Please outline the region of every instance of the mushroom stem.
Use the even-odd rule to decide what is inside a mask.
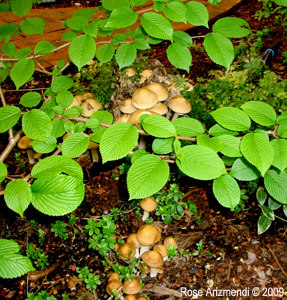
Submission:
[[[138,149],[144,149],[145,151],[146,148],[145,137],[142,135],[141,134],[138,144]]]
[[[171,120],[171,122],[175,120],[179,117],[179,114],[175,112]]]
[[[136,248],[135,251],[135,256],[133,257],[139,258],[140,256],[139,248]]]
[[[149,212],[145,211],[144,212],[142,218],[143,221],[145,222],[145,221],[149,216]]]
[[[99,156],[98,149],[91,149],[92,160],[93,164],[95,162],[99,162]]]
[[[30,165],[31,164],[35,163],[34,154],[34,153],[33,149],[26,149],[27,154]]]
[[[149,251],[150,250],[150,246],[141,246],[140,251],[140,256],[142,256],[142,254]]]
[[[157,275],[157,268],[150,268],[150,277],[156,277]]]

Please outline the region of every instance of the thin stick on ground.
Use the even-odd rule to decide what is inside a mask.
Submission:
[[[267,243],[267,246],[275,260],[277,264],[281,270],[282,272],[285,276],[287,279],[287,274],[282,267],[279,262],[277,258],[269,245]]]

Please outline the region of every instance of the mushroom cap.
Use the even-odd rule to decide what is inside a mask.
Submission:
[[[122,122],[126,122],[127,123],[129,121],[130,115],[121,115],[119,118],[114,121],[114,125],[116,123]]]
[[[109,276],[108,281],[109,282],[113,280],[117,280],[121,281],[119,278],[120,274],[118,273],[113,273]]]
[[[181,91],[184,89],[181,87],[176,86],[176,81],[173,81],[171,85],[168,87],[170,88],[177,91]],[[193,86],[191,83],[187,82],[186,81],[185,86],[188,88],[187,91],[192,91],[194,87]]]
[[[130,98],[123,100],[124,104],[119,106],[120,111],[125,114],[131,114],[137,110],[137,109],[132,103],[132,99]]]
[[[178,246],[177,243],[173,237],[167,237],[166,239],[165,237],[164,244],[168,249],[169,244],[170,245],[172,245],[177,247]]]
[[[130,115],[128,122],[129,123],[133,125],[137,123],[139,123],[139,119],[142,114],[154,115],[158,115],[159,114],[150,110],[142,109],[139,110],[135,111],[134,113]]]
[[[138,279],[133,279],[131,280],[124,281],[123,286],[123,292],[126,294],[133,294],[131,295],[137,294],[141,291],[142,287]]]
[[[154,268],[160,267],[163,263],[163,258],[161,254],[157,251],[154,250],[150,251],[143,253],[142,258],[142,259],[149,267]]]
[[[140,244],[144,246],[150,246],[158,242],[161,238],[161,234],[157,228],[152,225],[146,224],[142,226],[141,226],[138,231],[137,234],[137,238]]]
[[[159,115],[163,115],[167,113],[168,112],[168,108],[164,103],[160,102],[159,101],[156,105],[151,108],[150,109],[150,110],[159,114]]]
[[[145,70],[139,74],[141,76],[140,83],[142,83],[152,75],[153,71],[149,69],[148,69],[146,70]]]
[[[150,90],[145,88],[139,88],[135,90],[132,97],[132,103],[136,108],[141,109],[148,109],[152,107],[158,102],[158,98],[157,94]]]
[[[34,141],[30,138],[26,136],[23,136],[18,142],[17,144],[18,148],[25,150],[26,149],[32,149],[32,146],[29,144]]]
[[[150,84],[144,87],[145,88],[150,90],[157,94],[159,102],[160,101],[165,101],[169,96],[168,90],[165,87],[158,83],[152,83],[154,84]]]
[[[120,247],[121,246],[117,243],[114,243],[114,251],[116,251],[117,252]]]
[[[157,251],[161,254],[163,258],[167,256],[168,256],[168,251],[166,246],[165,245],[157,244],[155,246],[154,244],[153,250]]]
[[[75,281],[72,279],[70,279],[67,283],[67,287],[71,290],[75,290],[76,288],[76,281]]]
[[[82,116],[89,117],[95,112],[102,108],[102,104],[98,101],[93,99],[88,99],[82,103],[81,102],[81,106],[84,110],[85,111],[81,114],[84,115]]]
[[[135,247],[130,243],[124,243],[119,247],[118,252],[120,254],[119,258],[123,260],[128,260],[129,258],[133,258],[135,254]]]
[[[143,296],[138,296],[137,300],[147,300],[147,298]]]
[[[115,280],[111,280],[110,283],[109,281],[106,287],[106,291],[110,296],[111,294],[112,290],[118,290],[122,285],[121,281],[116,279],[113,279]]]
[[[39,159],[42,155],[42,153],[38,153],[36,151],[33,155],[34,159]]]
[[[129,295],[127,295],[123,298],[126,300],[137,300],[137,297],[131,294]]]
[[[127,239],[126,242],[132,244],[134,247],[135,248],[137,249],[141,247],[141,245],[138,241],[137,239],[137,235],[134,233],[132,234],[130,234]]]
[[[95,149],[99,148],[99,144],[92,141],[90,141],[90,142],[87,149],[91,150],[89,149]],[[92,134],[94,133],[90,134],[90,136],[94,135]]]
[[[141,264],[140,268],[140,271],[145,274],[149,274],[150,272],[150,267],[147,265],[143,266]]]
[[[132,68],[128,68],[127,70],[126,68],[126,75],[129,77],[136,75],[136,71]]]
[[[190,112],[191,110],[191,105],[185,98],[181,97],[175,97],[170,99],[168,105],[170,109],[179,114],[185,114]]]
[[[157,207],[157,203],[154,197],[151,196],[146,198],[142,200],[141,200],[140,204],[141,208],[145,211],[150,212],[154,211]]]
[[[78,95],[74,97],[73,100],[72,104],[67,108],[69,109],[74,106],[80,106],[83,100],[83,97],[80,95]]]

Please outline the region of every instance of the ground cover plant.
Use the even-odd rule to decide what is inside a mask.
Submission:
[[[281,208],[287,215],[286,189],[287,145],[285,102],[286,104],[285,81],[277,83],[275,74],[267,71],[259,81],[260,90],[255,89],[246,72],[232,72],[214,81],[209,80],[208,85],[195,87],[192,92],[181,92],[193,104],[202,103],[202,110],[190,117],[175,118],[171,121],[163,116],[142,115],[136,125],[128,123],[114,123],[114,117],[109,111],[99,110],[88,117],[80,105],[71,106],[75,98],[72,92],[81,92],[81,85],[75,86],[76,78],[62,74],[69,63],[61,60],[51,73],[52,83],[43,96],[35,92],[28,92],[21,97],[20,107],[7,105],[1,87],[0,130],[9,134],[9,143],[0,156],[0,178],[6,188],[1,191],[9,208],[23,217],[30,203],[40,212],[52,216],[62,216],[75,211],[83,201],[85,194],[84,174],[80,165],[74,160],[88,150],[92,141],[98,144],[103,163],[122,159],[131,153],[131,165],[127,172],[127,185],[129,200],[145,198],[159,193],[157,215],[161,216],[165,225],[178,220],[185,210],[196,212],[191,202],[186,204],[180,201],[183,197],[173,185],[167,193],[159,191],[166,186],[170,177],[170,164],[176,165],[181,172],[193,179],[212,182],[212,189],[215,197],[222,206],[235,210],[244,198],[244,194],[240,189],[239,181],[260,181],[257,196],[262,212],[258,222],[258,234],[268,230],[275,218],[274,210]],[[91,19],[94,11],[80,11],[63,24],[71,29],[62,39],[71,41],[69,51],[71,61],[80,69],[96,57],[98,61],[93,66],[110,62],[111,73],[116,62],[120,69],[139,63],[136,52],[148,49],[150,44],[161,42],[166,39],[172,42],[167,49],[167,57],[174,66],[188,71],[191,63],[191,57],[188,47],[192,45],[190,37],[185,32],[174,32],[168,20],[208,26],[208,17],[204,6],[197,2],[170,1],[166,7],[163,2],[154,2],[155,10],[165,14],[147,13],[141,17],[141,27],[122,35],[113,33],[114,29],[129,27],[139,18],[132,8],[146,1],[118,2],[103,1],[101,10],[106,12],[106,20]],[[29,80],[35,70],[35,55],[45,55],[54,50],[54,46],[43,40],[33,49],[16,49],[10,38],[20,30],[27,34],[34,34],[43,32],[43,21],[25,18],[31,1],[23,0],[21,8],[14,0],[1,8],[24,17],[20,26],[11,25],[2,29],[2,52],[10,58],[1,62],[1,83],[9,74],[18,89]],[[214,24],[211,32],[205,36],[204,47],[211,60],[229,69],[235,56],[233,46],[229,38],[241,38],[250,34],[248,22],[237,18],[223,18]],[[32,167],[31,172],[19,180],[8,175],[9,169],[3,162],[15,146],[23,132],[29,139],[33,150],[46,156]],[[89,219],[85,229],[89,236],[89,247],[99,253],[109,265],[108,255],[114,248],[116,242],[112,235],[116,228],[113,217],[103,216],[99,222]],[[0,275],[4,278],[11,278],[22,275],[34,269],[30,261],[19,253],[19,248],[13,240],[1,239],[0,249],[5,263]],[[229,86],[242,81],[241,92],[225,99],[212,93],[216,90],[211,84]],[[86,284],[86,290],[97,296],[95,291],[100,284],[99,277],[85,269],[76,271]],[[45,268],[47,258],[40,249],[30,243],[26,252],[37,267]],[[56,237],[64,240],[68,239],[65,223],[56,219],[51,230]],[[103,34],[111,36],[113,42],[96,48],[96,36]],[[135,150],[142,136],[150,136],[151,148]],[[132,280],[137,261],[130,260],[128,264]],[[214,100],[211,106],[200,98],[204,93]],[[202,254],[203,248],[201,240],[197,245],[196,255]],[[200,12],[195,20],[191,14],[192,8]],[[174,248],[169,248],[171,258],[177,254]],[[109,107],[104,94],[101,105]],[[242,95],[253,89],[248,98],[242,99]],[[275,90],[270,93],[270,85],[275,85]],[[111,290],[113,297],[119,297],[115,291]],[[54,297],[42,294],[45,299]],[[113,93],[112,89],[107,93],[108,97]],[[13,264],[16,257],[20,263]],[[10,59],[17,62],[12,66]],[[15,273],[9,271],[12,265]],[[116,213],[111,212],[115,219]]]

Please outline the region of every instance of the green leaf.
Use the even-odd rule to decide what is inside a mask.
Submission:
[[[69,54],[70,58],[74,64],[78,67],[79,70],[85,65],[91,61],[94,57],[96,52],[96,43],[93,37],[84,34],[75,38],[72,42],[69,48]]]
[[[31,143],[30,144],[36,152],[41,153],[49,153],[53,151],[56,148],[57,142],[56,138],[53,136],[51,135],[47,137],[45,141],[39,141],[35,140]]]
[[[2,13],[11,12],[11,5],[7,3],[3,3],[5,4],[0,4],[0,12]]]
[[[14,106],[6,106],[0,108],[0,133],[2,133],[13,127],[18,121],[21,116],[21,111],[18,107]]]
[[[93,136],[90,137],[90,140],[94,142],[99,143],[101,142],[101,139],[103,135],[107,129],[107,128],[100,126],[98,128],[94,129],[93,130],[94,133]]]
[[[223,107],[218,109],[211,113],[212,117],[223,127],[230,130],[239,131],[245,131],[249,129],[251,125],[251,121],[250,119],[246,113],[237,108],[229,107]]]
[[[29,48],[20,48],[22,49],[16,50],[15,54],[14,52],[14,57],[21,59],[25,58],[33,51]]]
[[[267,198],[267,194],[264,188],[265,187],[260,186],[257,190],[256,193],[256,197],[260,205],[264,205],[265,202]]]
[[[63,91],[65,91],[69,89],[73,86],[73,81],[70,77],[66,76],[60,76],[56,78],[55,78],[51,85],[52,92],[58,94]]]
[[[93,22],[91,23],[87,26],[83,27],[83,32],[87,35],[91,36],[95,38],[97,38],[98,32],[98,27],[97,22]]]
[[[16,89],[20,89],[18,88],[23,85],[30,79],[34,72],[34,66],[35,64],[33,60],[26,59],[24,58],[15,63],[11,70],[10,75],[10,76],[12,80],[16,86]]]
[[[136,40],[135,38],[134,45],[137,49],[142,50],[150,49],[150,47],[147,41],[148,40],[146,40],[143,38],[137,38]]]
[[[160,12],[163,11],[163,10],[165,6],[166,5],[162,2],[156,1],[153,3],[153,8],[156,12]]]
[[[174,42],[175,42],[185,47],[193,47],[193,44],[192,39],[189,34],[185,33],[187,32],[180,31],[176,31],[174,32],[173,33],[173,38]]]
[[[281,114],[281,115],[277,117],[276,124],[282,125],[280,124],[286,124],[287,122],[287,114]]]
[[[244,20],[240,18],[232,17],[225,17],[218,20],[217,20],[213,26],[213,32],[221,33],[223,35],[228,38],[241,38],[249,35],[251,32],[249,24]],[[246,26],[244,27],[241,26]]]
[[[149,1],[147,0],[130,0],[130,3],[132,7],[139,6],[144,4]]]
[[[69,91],[64,91],[60,92],[56,97],[56,100],[58,104],[64,108],[65,108],[69,107],[72,103],[73,102],[73,98],[74,98],[72,93]]]
[[[176,130],[172,123],[169,120],[162,116],[158,116],[156,115],[154,116],[148,116],[143,120],[142,125],[145,131],[151,135],[157,137],[162,138],[166,138],[176,136]]]
[[[275,220],[274,211],[270,208],[268,206],[262,205],[261,208],[262,212],[266,218],[270,219],[271,220]]]
[[[204,40],[204,47],[208,55],[212,61],[216,63],[229,69],[230,66],[233,61],[234,57],[234,50],[232,42],[227,38],[221,34],[219,33],[207,33]]]
[[[234,210],[235,206],[239,204],[240,200],[240,188],[237,182],[234,178],[229,175],[225,174],[218,178],[213,181],[213,192],[215,196],[218,201],[222,206],[230,208],[232,210]]]
[[[243,158],[238,158],[234,163],[232,166],[232,168],[229,174],[238,180],[243,181],[252,181],[260,177],[261,175],[259,171],[245,159]]]
[[[180,69],[186,70],[188,73],[192,61],[192,57],[190,52],[189,49],[177,43],[172,43],[174,44],[169,45],[166,51],[167,55],[168,58],[171,63],[171,64]]]
[[[102,6],[106,9],[111,10],[118,9],[131,6],[130,5],[129,0],[102,0]]]
[[[132,155],[131,160],[131,164],[133,164],[135,160],[143,156],[144,155],[149,154],[143,149],[138,149],[140,150],[136,150]]]
[[[81,179],[75,177],[64,175],[57,175],[53,177],[43,178],[38,179],[31,185],[32,195],[32,202],[33,206],[41,212],[48,215],[53,216],[61,216],[69,213],[73,211],[80,205],[84,198],[85,192],[85,187]]]
[[[283,205],[283,211],[286,217],[287,217],[287,205]]]
[[[287,138],[287,124],[281,124],[283,125],[279,125],[278,128],[277,132],[279,137],[283,138]]]
[[[74,130],[75,134],[77,132],[83,132],[86,128],[86,127],[85,123],[81,122],[79,122],[75,125]]]
[[[36,17],[34,18],[27,18],[21,22],[21,30],[26,34],[30,35],[35,34],[39,34],[43,35],[45,26],[45,22],[43,19]]]
[[[38,42],[34,50],[34,53],[35,55],[40,54],[47,54],[49,53],[57,47],[55,46],[51,43],[47,41],[43,40],[43,41]]]
[[[199,145],[207,147],[211,149],[216,153],[220,151],[222,147],[222,143],[221,140],[218,139],[218,137],[209,138],[207,135],[203,134],[199,134],[196,141],[197,143],[197,145]]]
[[[187,19],[190,24],[197,26],[204,26],[207,28],[209,28],[208,24],[209,18],[209,14],[207,9],[205,5],[199,2],[194,1],[190,1],[190,2],[186,4],[187,11],[186,14]]]
[[[173,150],[173,145],[174,139],[172,138],[168,138],[164,139],[160,138],[155,138],[152,144],[152,149],[155,154],[167,154],[172,152]]]
[[[261,173],[262,177],[270,167],[273,162],[274,158],[274,151],[272,146],[269,141],[266,140],[264,136],[258,133],[252,134],[254,133],[248,133],[242,138],[241,145],[241,152],[248,162],[255,166]]]
[[[268,204],[269,208],[273,210],[273,211],[279,209],[282,205],[282,204],[270,197],[268,199]]]
[[[77,37],[78,33],[77,31],[73,30],[68,30],[70,31],[66,31],[63,35],[61,41],[70,41]]]
[[[40,141],[44,140],[51,134],[52,128],[52,122],[47,114],[41,110],[37,109],[33,109],[29,112],[26,112],[22,118],[22,122],[23,130],[26,135],[32,139],[40,140]]]
[[[100,125],[100,123],[97,119],[93,118],[91,120],[91,118],[85,123],[87,124],[85,124],[87,128],[94,129],[99,127]]]
[[[241,106],[241,109],[247,113],[251,119],[260,125],[269,127],[274,125],[277,117],[276,113],[272,106],[266,103],[258,101],[251,101],[247,102]]]
[[[221,158],[225,165],[226,166],[232,166],[237,159],[237,158],[225,156],[222,156]],[[230,172],[229,175],[231,175]]]
[[[82,27],[88,26],[88,19],[83,16],[79,16],[79,15],[77,16],[73,16],[73,17],[66,20],[65,22],[68,27],[72,29],[78,31],[80,31],[84,28]]]
[[[282,6],[286,7],[287,5],[287,1],[285,0],[273,0],[276,4]]]
[[[2,52],[10,57],[12,57],[15,51],[16,47],[14,43],[9,43],[11,42],[4,44],[3,44],[1,48]]]
[[[58,138],[64,135],[66,131],[64,127],[64,126],[66,123],[66,121],[62,119],[57,118],[52,120],[52,128],[51,135],[55,137],[56,138]]]
[[[231,157],[240,157],[242,156],[240,152],[240,140],[237,138],[230,135],[221,135],[217,137],[222,143],[222,148],[221,146],[220,152],[224,155]]]
[[[113,10],[110,16],[107,20],[107,23],[105,27],[110,27],[118,29],[122,28],[126,28],[132,25],[137,21],[138,17],[138,13],[132,9],[128,7],[123,7]]]
[[[81,167],[77,162],[70,158],[58,155],[57,156],[53,156],[47,157],[38,162],[33,168],[31,174],[32,178],[43,178],[52,177],[62,173],[62,172],[72,176],[78,177],[79,179],[83,179],[83,172]]]
[[[95,10],[91,8],[85,8],[87,9],[82,9],[75,12],[73,16],[73,17],[78,16],[82,16],[88,19],[89,19],[95,14]]]
[[[128,153],[132,151],[137,144],[139,135],[135,127],[128,123],[116,123],[107,129],[104,133],[101,139],[100,148],[100,152],[102,156],[103,162],[104,164],[108,161],[115,160],[125,157]]]
[[[265,174],[264,179],[264,184],[268,192],[274,199],[283,204],[287,204],[287,174],[284,172],[280,172],[276,170],[270,170]]]
[[[263,215],[259,218],[257,226],[258,230],[258,235],[262,234],[263,233],[268,230],[272,223],[272,221],[264,215]]]
[[[172,25],[171,24],[166,18],[159,14],[152,12],[148,12],[150,13],[145,13],[141,18],[140,20],[143,27],[146,32],[153,37],[159,39],[164,39],[172,41],[173,29]]]
[[[177,134],[178,135],[186,137],[195,137],[204,132],[204,129],[202,125],[198,120],[191,118],[182,118],[184,117],[176,119],[172,123],[172,125],[175,127]]]
[[[12,12],[16,15],[21,16],[25,16],[32,8],[32,0],[12,0],[11,2],[11,6]]]
[[[69,157],[70,158],[74,158],[79,156],[84,153],[87,149],[90,141],[89,137],[88,137],[81,133],[75,133],[73,134],[68,136],[63,142],[62,146],[62,150],[63,156]]]
[[[167,161],[161,160],[158,156],[151,154],[147,154],[135,160],[128,172],[127,179],[127,185],[130,196],[130,199],[141,199],[145,198],[154,194],[164,187],[169,177],[169,167]]]
[[[129,66],[135,61],[137,53],[137,50],[134,44],[127,43],[123,43],[118,49],[115,57],[120,69]]]
[[[96,56],[100,62],[100,66],[101,66],[105,63],[110,61],[114,55],[115,51],[115,49],[113,45],[109,44],[104,44],[97,49]]]
[[[225,167],[222,161],[219,157],[214,151],[207,147],[199,145],[192,145],[190,146],[186,146],[181,149],[177,155],[176,163],[182,172],[191,177],[196,179],[203,180],[211,180],[217,178],[226,173]]]
[[[24,212],[28,207],[31,202],[32,198],[31,190],[29,185],[25,180],[21,179],[17,179],[16,181],[10,181],[6,186],[4,194],[5,201],[8,207],[12,210],[17,213],[22,217]]]
[[[11,240],[4,239],[0,239],[0,266],[1,264],[0,273],[0,278],[6,279],[19,277],[31,271],[35,270],[30,259],[24,256],[20,255],[20,247],[15,241]]]
[[[20,104],[25,107],[32,107],[36,106],[40,103],[42,99],[41,95],[37,92],[28,92],[21,96],[21,98],[19,104]]]
[[[107,124],[113,124],[113,116],[110,112],[106,111],[98,111],[94,113],[93,113],[90,118],[93,119],[91,118],[96,118],[99,122]]]
[[[287,165],[287,141],[282,139],[275,139],[270,142],[274,150],[274,160],[272,164],[272,165],[279,169],[280,171],[284,171],[286,169]]]
[[[177,22],[182,22],[186,24],[187,22],[186,11],[187,11],[186,7],[183,3],[177,2],[172,2],[165,6],[164,5],[163,11],[166,17],[172,21]]]
[[[2,162],[0,162],[0,185],[6,178],[8,173],[6,165]]]

